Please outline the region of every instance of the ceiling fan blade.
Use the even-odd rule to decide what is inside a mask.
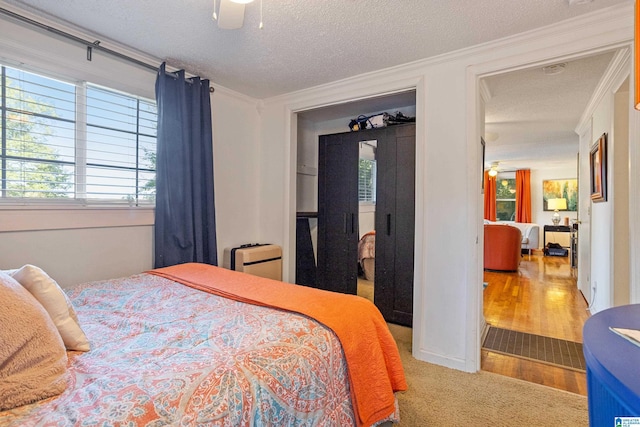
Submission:
[[[243,26],[245,6],[246,5],[233,2],[230,0],[221,0],[218,15],[218,26],[223,29],[237,29]]]

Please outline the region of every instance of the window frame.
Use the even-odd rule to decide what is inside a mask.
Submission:
[[[377,161],[368,159],[360,158],[358,165],[359,168],[358,173],[358,201],[359,205],[364,206],[376,206],[377,186]],[[360,195],[361,195],[360,188],[361,183],[360,174],[360,170],[361,162],[367,162],[371,164],[371,178],[370,176],[372,182],[371,187],[371,191],[366,193],[370,193],[370,197],[366,197],[365,200],[361,200]]]
[[[513,202],[513,213],[512,217],[515,217],[515,212],[517,204],[517,199],[516,192],[513,193],[513,198],[498,198],[497,191],[496,189],[496,222],[514,222],[514,219],[498,219],[497,216],[498,211],[497,206],[498,202]],[[502,180],[510,180],[514,181],[514,190],[515,188],[515,174],[507,173],[499,173],[496,177],[496,188],[500,182],[500,185]]]
[[[135,171],[136,179],[135,191],[136,195],[135,200],[128,199],[92,198],[86,198],[87,167],[92,165],[87,163],[87,129],[95,126],[87,122],[87,87],[92,87],[128,97],[136,101],[136,128],[135,137],[137,154],[139,149],[141,137],[157,138],[157,135],[150,135],[140,131],[140,107],[142,102],[155,104],[155,100],[135,94],[83,80],[65,78],[45,70],[19,65],[3,59],[0,65],[2,69],[0,87],[3,102],[0,107],[2,123],[6,123],[8,107],[6,100],[7,77],[6,68],[14,69],[20,72],[35,74],[43,78],[57,81],[74,86],[75,90],[74,105],[76,110],[74,120],[64,119],[75,124],[74,138],[75,146],[73,163],[67,161],[51,160],[46,162],[74,166],[73,197],[62,198],[5,197],[5,188],[0,189],[2,193],[0,200],[0,211],[29,210],[33,212],[52,210],[57,213],[62,210],[75,209],[106,210],[112,212],[123,209],[128,210],[135,209],[153,212],[155,208],[155,197],[151,200],[141,198],[140,194],[143,187],[138,180],[140,172],[156,172],[150,169],[142,167],[136,153],[136,167],[93,165],[110,169]],[[2,140],[0,160],[5,164],[7,160],[6,150],[6,128],[2,126]],[[0,227],[0,231],[5,231],[13,227]],[[141,212],[142,216],[148,216],[148,212]],[[36,161],[42,160],[35,157]],[[147,218],[144,223],[149,223]],[[5,178],[3,167],[3,179]]]

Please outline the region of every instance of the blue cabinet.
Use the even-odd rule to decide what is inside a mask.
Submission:
[[[631,329],[640,329],[640,304],[617,307],[605,310],[596,314],[586,321],[583,332],[583,345],[587,369],[588,405],[590,426],[595,427],[614,425],[615,417],[640,417],[640,347],[626,340],[608,329],[612,327]]]

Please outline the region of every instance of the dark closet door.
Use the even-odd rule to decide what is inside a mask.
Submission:
[[[317,283],[318,288],[344,293],[357,294],[357,256],[358,234],[358,170],[359,148],[356,136],[352,133],[319,136],[318,198],[318,235],[317,248],[318,252]]]
[[[384,135],[378,140],[377,153],[376,232],[376,246],[374,300],[386,320],[390,322],[408,326],[412,326],[413,300],[415,215],[415,124],[387,127]]]

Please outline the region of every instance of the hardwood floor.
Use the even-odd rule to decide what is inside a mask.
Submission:
[[[484,272],[484,281],[489,283],[484,291],[484,315],[488,325],[573,341],[582,342],[582,328],[589,315],[586,302],[576,285],[575,271],[570,268],[568,257],[544,257],[540,251],[532,255],[524,255],[518,272]],[[482,350],[481,359],[481,369],[488,371],[584,395],[587,394],[585,374],[544,364],[498,354]]]

